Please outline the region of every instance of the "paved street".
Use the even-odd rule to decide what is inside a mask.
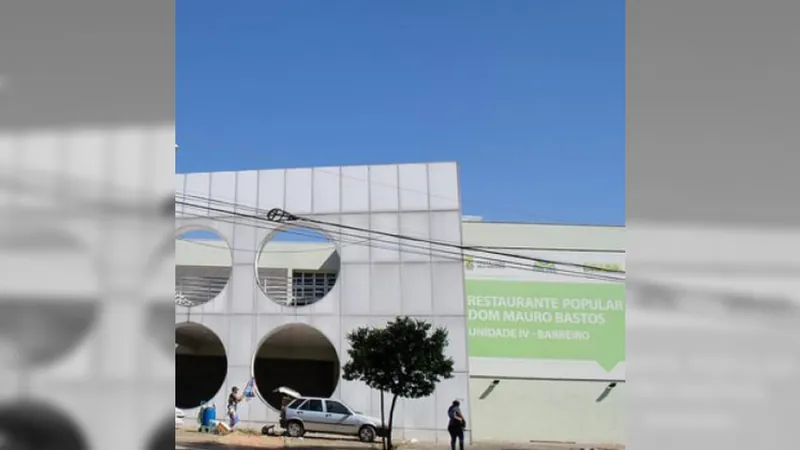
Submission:
[[[297,439],[288,439],[262,436],[248,433],[236,433],[226,436],[216,436],[192,432],[176,431],[176,450],[254,450],[288,448],[299,450],[365,450],[380,449],[380,444],[364,444],[353,440],[333,437],[329,437]],[[607,447],[597,447],[590,445],[542,443],[535,444],[491,443],[475,443],[467,447],[472,450],[578,450],[582,449],[613,450]],[[442,450],[450,448],[447,444],[419,443],[413,444],[402,442],[397,445],[404,450]]]
[[[344,445],[338,443],[295,443],[277,447],[254,446],[235,444],[213,443],[176,444],[176,450],[257,450],[267,448],[293,448],[299,450],[326,450],[331,448],[352,450],[371,449],[380,449],[380,446],[354,445]],[[581,448],[570,445],[563,445],[543,444],[537,445],[531,444],[527,445],[477,443],[466,447],[473,450],[576,450]],[[400,448],[404,450],[442,450],[450,448],[447,444],[432,444],[419,443],[412,445],[401,445]]]

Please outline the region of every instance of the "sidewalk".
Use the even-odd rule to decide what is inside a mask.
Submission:
[[[298,450],[328,450],[332,449],[349,450],[377,450],[381,449],[380,441],[373,444],[365,444],[351,439],[329,436],[309,437],[297,439],[263,436],[247,432],[238,432],[225,436],[218,436],[192,431],[176,430],[176,450],[254,450],[292,448]],[[611,450],[625,449],[584,444],[539,443],[484,443],[472,443],[466,447],[471,450],[578,450],[582,449]],[[399,442],[395,444],[402,450],[442,450],[449,449],[448,443],[415,443]]]

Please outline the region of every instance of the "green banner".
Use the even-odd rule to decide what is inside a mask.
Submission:
[[[618,283],[577,283],[487,280],[466,280],[469,339],[469,355],[473,357],[564,360],[579,361],[595,361],[607,371],[611,371],[618,363],[625,360],[625,285]]]

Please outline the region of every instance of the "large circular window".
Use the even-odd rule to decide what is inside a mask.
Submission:
[[[258,253],[256,270],[258,284],[267,297],[280,305],[299,307],[313,304],[321,300],[335,287],[340,271],[340,258],[335,244],[325,234],[313,228],[293,226],[276,230],[268,237]]]
[[[227,358],[224,346],[219,337],[210,329],[200,324],[190,322],[175,324],[175,377],[176,395],[175,404],[178,409],[189,409],[198,407],[203,403],[214,398],[221,388],[226,378],[228,366]]]
[[[193,307],[205,304],[215,299],[225,288],[230,278],[232,271],[232,254],[227,242],[217,232],[206,229],[191,229],[182,231],[176,238],[175,251],[175,304],[180,306]]]
[[[87,254],[86,249],[75,239],[59,230],[41,227],[34,223],[22,223],[17,228],[0,230],[0,264],[3,268],[3,276],[0,282],[0,296],[4,297],[0,305],[0,368],[16,370],[21,367],[45,367],[62,360],[73,353],[85,340],[95,325],[102,305],[96,264]]]
[[[281,387],[287,387],[296,391],[305,396],[326,397],[333,395],[339,382],[340,374],[339,358],[333,345],[324,334],[312,326],[300,323],[294,323],[281,326],[265,337],[257,349],[253,363],[253,374],[257,391],[264,401],[276,410],[281,408],[281,395],[275,391]]]
[[[62,411],[54,409],[53,406],[25,401],[20,403],[9,403],[0,405],[0,449],[74,450],[84,450],[89,448],[89,443],[83,432],[73,420]]]

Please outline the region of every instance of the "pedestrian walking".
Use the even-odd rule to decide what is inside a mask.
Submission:
[[[458,400],[454,400],[448,410],[448,429],[451,439],[451,450],[456,450],[456,442],[458,442],[458,450],[464,450],[464,431],[466,427],[466,422],[460,409],[460,403]]]

